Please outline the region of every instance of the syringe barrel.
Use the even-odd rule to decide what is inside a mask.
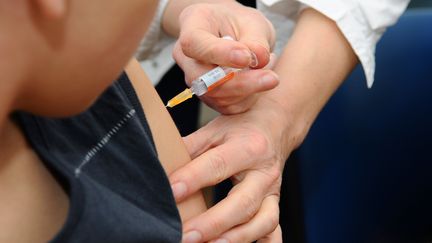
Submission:
[[[191,89],[195,95],[200,96],[206,93],[211,86],[216,84],[217,82],[221,80],[230,73],[233,72],[240,70],[241,69],[237,69],[228,67],[216,67],[198,78],[198,79],[194,80],[191,85]]]
[[[194,80],[191,85],[191,89],[194,94],[198,96],[202,96],[204,94],[208,91],[208,89],[205,83],[199,79],[195,80]]]

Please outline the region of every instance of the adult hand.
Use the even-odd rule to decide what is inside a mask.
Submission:
[[[273,71],[261,69],[271,63],[271,50],[275,40],[275,33],[272,25],[259,11],[244,6],[234,1],[224,1],[215,1],[211,3],[194,4],[184,9],[179,18],[180,32],[179,38],[174,49],[173,55],[176,61],[185,73],[186,80],[189,85],[192,81],[217,65],[240,68],[250,67],[252,70],[239,72],[234,79],[218,87],[200,98],[211,107],[224,114],[234,114],[246,111],[257,101],[257,93],[277,87],[279,78]],[[222,39],[223,36],[231,36],[235,41]]]
[[[279,198],[281,178],[284,162],[292,150],[301,142],[297,140],[299,132],[291,125],[290,117],[281,115],[286,113],[275,101],[261,97],[256,104],[248,111],[241,114],[218,117],[207,125],[184,139],[193,160],[185,166],[171,174],[170,179],[176,199],[180,201],[200,189],[220,182],[231,177],[235,185],[230,192],[227,197],[204,213],[184,223],[184,242],[199,242],[225,238],[229,242],[251,242],[267,236],[274,240],[281,242],[281,233],[278,227],[279,217]],[[194,237],[199,240],[193,241],[187,241]]]
[[[280,74],[283,80],[278,88],[265,92],[251,109],[241,115],[221,116],[185,139],[189,151],[195,159],[184,167],[171,174],[170,180],[178,201],[200,188],[215,184],[233,175],[236,185],[225,199],[205,213],[187,221],[184,226],[185,232],[193,232],[203,240],[210,240],[221,237],[232,242],[244,242],[260,238],[257,234],[265,235],[264,231],[270,231],[265,225],[275,225],[275,209],[260,210],[275,205],[277,200],[266,200],[270,197],[278,198],[280,177],[284,162],[291,151],[301,143],[319,112],[327,101],[358,61],[352,48],[334,22],[313,9],[306,9],[301,13],[295,30],[275,68],[276,72]],[[270,237],[278,237],[277,230]],[[323,41],[317,42],[316,39],[323,37]],[[186,238],[194,235],[185,233]]]

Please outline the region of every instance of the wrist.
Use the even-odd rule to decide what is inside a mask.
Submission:
[[[355,65],[357,63],[357,59],[351,47],[334,22],[315,10],[309,9],[305,9],[301,14],[297,25],[293,35],[285,48],[274,69],[280,78],[280,84],[276,88],[265,93],[263,96],[265,100],[273,102],[274,105],[279,107],[281,113],[289,119],[290,130],[286,131],[288,136],[293,140],[295,147],[299,146],[303,141],[313,122],[316,118],[323,107]]]
[[[304,121],[307,119],[303,114],[295,112],[297,110],[287,106],[272,97],[270,97],[266,94],[259,97],[257,103],[251,108],[257,110],[258,108],[261,117],[265,117],[266,127],[270,130],[270,134],[273,134],[273,138],[278,138],[275,140],[278,144],[274,147],[279,147],[282,165],[288,157],[290,153],[302,143],[310,127],[305,124],[311,124]]]

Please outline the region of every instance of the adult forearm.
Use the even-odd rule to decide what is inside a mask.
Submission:
[[[162,27],[165,32],[170,35],[176,37],[178,37],[179,33],[179,17],[182,11],[189,6],[193,4],[200,3],[213,3],[218,2],[216,3],[227,2],[234,2],[234,0],[170,0],[167,5],[164,12],[162,20]]]
[[[289,130],[287,136],[293,137],[294,143],[293,147],[298,146],[303,140],[312,123],[324,105],[354,67],[358,61],[351,47],[334,22],[315,10],[311,9],[306,9],[300,15],[297,26],[291,39],[287,45],[275,68],[276,73],[280,76],[281,83],[278,87],[266,93],[263,98],[267,98],[278,103],[282,106],[290,125],[295,127]]]

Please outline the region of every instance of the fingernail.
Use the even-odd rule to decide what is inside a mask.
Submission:
[[[229,243],[229,241],[225,239],[221,238],[217,240],[216,239],[215,243]]]
[[[186,233],[185,233],[182,239],[182,243],[196,243],[200,242],[202,238],[201,234],[197,231],[191,231]]]
[[[173,194],[176,199],[180,199],[181,198],[186,194],[187,188],[186,184],[182,182],[177,182],[179,183],[176,183],[171,186],[173,193]]]
[[[251,56],[251,58],[249,66],[250,67],[254,68],[258,66],[259,62],[258,64],[258,60],[256,54],[254,52],[250,52]]]
[[[240,66],[244,66],[249,63],[250,63],[251,58],[251,54],[249,51],[243,50],[235,50],[231,53],[230,60],[231,62]]]
[[[269,74],[266,74],[259,79],[259,81],[262,86],[266,86],[271,84],[275,82],[275,80],[278,80],[279,79],[276,75],[268,73]]]

